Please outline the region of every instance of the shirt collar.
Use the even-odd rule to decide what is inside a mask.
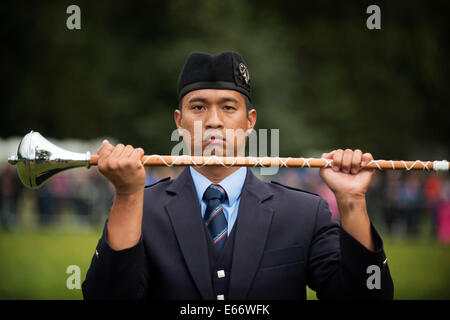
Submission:
[[[226,192],[228,197],[228,201],[229,205],[233,205],[235,201],[239,198],[241,194],[242,188],[244,184],[247,172],[247,167],[242,167],[237,170],[218,183],[224,188]],[[190,171],[196,190],[199,201],[202,201],[203,195],[206,190],[212,182],[196,170],[189,166]]]

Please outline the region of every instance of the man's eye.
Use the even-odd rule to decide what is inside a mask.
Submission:
[[[225,106],[224,109],[227,110],[234,110],[235,108],[231,106]]]
[[[192,107],[192,109],[197,110],[202,110],[203,108],[203,106],[201,105],[196,105]]]

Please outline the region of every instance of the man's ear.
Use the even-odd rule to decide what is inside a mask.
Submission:
[[[255,109],[250,109],[252,110],[248,111],[247,118],[248,125],[247,134],[250,134],[254,127],[256,123],[257,115],[257,113]]]
[[[182,113],[180,109],[178,109],[178,108],[174,110],[174,120],[176,125],[178,129],[182,129],[181,121],[182,117]],[[180,133],[181,135],[181,132]]]

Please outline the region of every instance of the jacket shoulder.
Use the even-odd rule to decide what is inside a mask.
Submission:
[[[320,198],[321,197],[317,194],[309,191],[304,190],[289,186],[285,185],[275,181],[271,181],[271,183],[277,185],[281,186],[290,190],[292,190],[308,194],[316,196]]]
[[[170,177],[167,177],[163,178],[154,183],[150,184],[151,185],[147,185],[143,188],[150,188],[161,183],[166,181],[170,181]]]

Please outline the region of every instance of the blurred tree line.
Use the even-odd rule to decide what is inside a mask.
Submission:
[[[234,50],[242,54],[249,67],[253,89],[253,103],[258,112],[257,128],[280,128],[280,154],[284,156],[309,156],[320,151],[338,148],[360,148],[373,154],[375,158],[436,160],[448,157],[450,83],[448,1],[338,1],[240,1],[236,0],[160,1],[25,1],[1,2],[2,94],[0,98],[1,114],[0,137],[22,136],[32,129],[53,138],[93,138],[111,136],[125,143],[144,147],[147,153],[169,153],[175,142],[170,141],[170,135],[175,126],[172,113],[177,103],[177,82],[178,74],[188,54],[193,51],[217,53],[223,50]],[[81,30],[67,30],[66,25],[66,7],[76,3],[81,9]],[[366,29],[367,8],[372,3],[381,7],[381,30]]]

